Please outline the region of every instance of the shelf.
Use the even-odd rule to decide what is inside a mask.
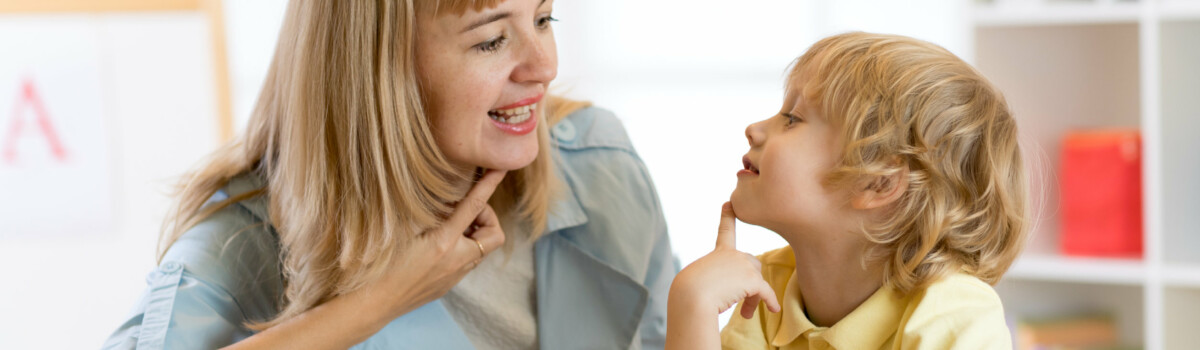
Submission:
[[[1164,349],[1196,349],[1196,344],[1200,344],[1200,332],[1196,332],[1195,325],[1200,323],[1200,290],[1194,289],[1166,288],[1164,295],[1164,301],[1169,307],[1164,313],[1166,320],[1164,324]]]
[[[1165,285],[1172,287],[1178,287],[1200,289],[1200,264],[1187,264],[1169,263],[1164,266],[1163,273],[1163,280]]]
[[[1144,316],[1145,308],[1141,301],[1145,298],[1144,287],[1136,285],[1105,285],[1060,283],[1046,283],[1042,281],[1020,280],[1006,278],[994,287],[1000,296],[1011,325],[1023,320],[1054,319],[1076,315],[1101,314],[1111,315],[1117,327],[1119,344],[1131,345],[1133,349],[1145,342]]]
[[[1166,1],[1162,2],[1159,8],[1160,17],[1165,20],[1200,20],[1200,1],[1191,0],[1189,1]]]
[[[1138,3],[1089,4],[1085,3],[1040,4],[1034,3],[1026,5],[1007,4],[977,5],[974,11],[975,24],[982,27],[995,26],[1027,26],[1050,25],[1088,24],[1121,23],[1132,23],[1139,20],[1141,9]]]
[[[1131,259],[1093,258],[1035,255],[1027,255],[1019,258],[1004,277],[1008,279],[1104,284],[1121,285],[1139,285],[1143,283],[1146,270],[1144,263],[1140,260]]]
[[[1142,7],[1138,2],[1120,3],[1034,3],[1023,4],[980,4],[975,6],[973,17],[977,26],[985,27],[994,26],[1021,26],[1132,23],[1139,21],[1142,14]],[[1156,12],[1161,20],[1200,20],[1200,1],[1191,0],[1189,1],[1164,1],[1159,4]]]

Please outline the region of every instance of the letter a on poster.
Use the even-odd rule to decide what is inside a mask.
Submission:
[[[0,88],[0,238],[22,238],[110,234],[113,226],[114,207],[112,173],[114,167],[109,153],[113,142],[106,123],[102,70],[101,36],[97,22],[81,15],[46,15],[28,16],[4,15],[0,19]]]

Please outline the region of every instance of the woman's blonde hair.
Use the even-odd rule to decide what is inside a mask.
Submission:
[[[380,277],[395,259],[401,259],[407,245],[417,233],[439,224],[453,210],[449,204],[463,194],[452,183],[472,180],[455,171],[437,146],[423,107],[415,60],[416,17],[492,7],[504,0],[290,0],[274,57],[246,133],[213,153],[209,161],[181,182],[178,199],[164,227],[158,259],[191,227],[234,202],[268,194],[270,222],[280,239],[281,267],[286,285],[282,311],[272,320],[251,326],[262,330],[298,315],[337,296],[356,290]],[[539,154],[529,166],[509,173],[490,201],[508,232],[527,232],[532,240],[544,230],[551,195],[559,183],[553,171],[549,126],[585,104],[548,96],[538,130]],[[205,206],[207,200],[234,177],[247,172],[266,179],[265,188],[234,196],[217,204]]]
[[[882,263],[886,283],[903,293],[921,289],[955,271],[964,271],[992,284],[1000,279],[1023,248],[1028,226],[1026,176],[1018,141],[1017,126],[1001,93],[977,70],[940,46],[907,37],[856,32],[828,37],[818,42],[797,60],[789,76],[789,87],[801,89],[803,98],[812,103],[841,130],[842,150],[840,162],[827,177],[826,185],[853,188],[869,184],[888,186],[887,177],[906,174],[907,186],[886,217],[863,228],[874,245],[867,256]]]

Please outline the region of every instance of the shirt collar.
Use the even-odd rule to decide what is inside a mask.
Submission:
[[[885,286],[880,288],[870,297],[857,308],[844,318],[824,333],[825,340],[836,348],[843,349],[874,349],[881,348],[884,343],[896,333],[902,316],[908,304],[908,298],[903,297],[892,288]]]
[[[559,176],[559,187],[552,200],[552,206],[547,218],[547,224],[545,232],[549,233],[576,226],[582,225],[588,222],[588,218],[583,209],[581,202],[573,188],[572,178],[563,170],[565,165],[560,158],[561,155],[556,155],[555,160],[556,175]]]
[[[793,268],[793,272],[789,278],[784,292],[780,317],[781,317],[781,324],[777,332],[772,340],[772,346],[781,347],[791,343],[802,334],[811,330],[817,328],[805,315],[802,302],[797,279]]]
[[[908,298],[900,296],[892,287],[881,287],[851,313],[829,328],[816,327],[806,316],[799,291],[799,283],[794,272],[786,285],[781,313],[781,324],[772,341],[772,346],[782,347],[795,341],[800,335],[815,330],[822,330],[822,338],[836,349],[878,349],[895,333],[908,302]]]

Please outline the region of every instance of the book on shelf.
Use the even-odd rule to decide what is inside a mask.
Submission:
[[[1062,217],[1061,249],[1065,255],[1078,256],[1140,258],[1143,252],[1142,181],[1141,175],[1142,157],[1140,132],[1136,129],[1111,129],[1107,130],[1076,130],[1067,133],[1063,140],[1060,169]]]
[[[1020,319],[1016,325],[1016,348],[1023,350],[1060,349],[1122,349],[1119,342],[1117,326],[1113,317],[1107,314],[1097,313],[1045,318]]]

